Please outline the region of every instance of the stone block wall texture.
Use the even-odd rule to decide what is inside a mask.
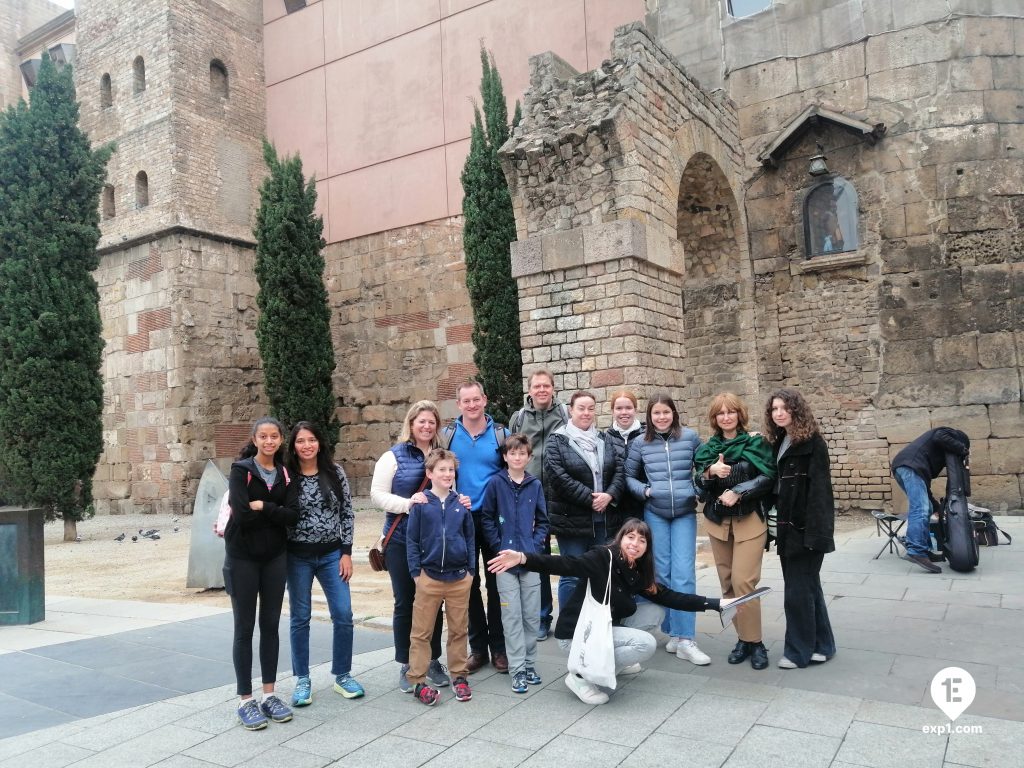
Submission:
[[[21,59],[18,55],[18,41],[40,26],[64,13],[65,9],[47,0],[0,0],[0,110],[15,105],[22,96],[23,90],[23,80],[20,68]]]
[[[82,107],[81,123],[94,143],[116,142],[117,148],[107,172],[114,191],[114,212],[102,219],[101,266],[97,273],[106,341],[104,430],[106,443],[94,484],[99,512],[189,512],[206,459],[217,458],[225,470],[247,436],[250,421],[266,412],[255,332],[257,284],[253,273],[254,251],[251,223],[258,202],[257,187],[264,173],[260,142],[265,129],[260,10],[245,0],[140,0],[129,5],[111,0],[80,0],[77,10],[78,56],[75,81]],[[210,72],[214,59],[227,71],[227,94]],[[148,178],[148,202],[140,202],[136,179],[141,170]],[[100,84],[104,73],[111,78],[111,104],[103,105]],[[135,65],[138,56],[144,61],[145,88]]]
[[[470,336],[473,318],[465,286],[465,268],[462,251],[462,217],[444,219],[332,244],[325,249],[325,276],[332,313],[332,334],[338,366],[335,375],[335,391],[339,399],[340,439],[336,456],[348,472],[355,493],[367,495],[374,463],[398,436],[408,405],[423,398],[436,401],[445,420],[458,415],[454,402],[455,386],[476,373]]]
[[[1024,458],[1020,425],[1024,286],[1024,172],[1021,118],[1024,114],[1024,9],[985,10],[976,4],[941,20],[884,31],[866,3],[863,23],[879,31],[829,52],[774,59],[731,71],[726,86],[737,104],[749,176],[746,200],[757,307],[756,323],[761,387],[792,383],[807,391],[829,437],[841,503],[868,507],[906,503],[889,476],[888,461],[907,442],[930,427],[953,424],[972,437],[974,500],[999,509],[1020,509],[1024,492]],[[860,262],[825,270],[830,259],[804,260],[802,202],[814,183],[806,166],[818,143],[825,147],[829,168],[854,183],[860,200]],[[756,167],[756,156],[774,137],[781,124],[814,102],[888,127],[886,136],[874,148],[835,127],[809,132],[775,172]]]

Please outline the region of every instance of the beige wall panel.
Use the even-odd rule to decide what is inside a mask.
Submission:
[[[457,216],[462,214],[462,206],[463,190],[461,184],[461,174],[469,151],[470,143],[468,139],[445,145],[445,152],[447,176],[448,215]]]
[[[282,17],[286,15],[286,10],[284,0],[263,0],[263,20],[265,24]]]
[[[362,50],[439,20],[438,0],[323,0],[324,14],[325,54],[327,61],[332,61]]]
[[[442,17],[446,17],[469,9],[489,2],[493,2],[495,0],[440,0],[440,9]]]
[[[421,222],[444,218],[448,211],[444,149],[439,147],[334,177],[329,180],[329,194],[331,229],[329,242],[338,242],[362,235],[384,231],[413,222]]]
[[[329,180],[318,180],[316,182],[317,199],[316,204],[316,213],[320,215],[323,219],[323,236],[326,241],[330,242],[330,204],[329,206],[330,197]]]
[[[442,20],[445,137],[448,142],[468,138],[472,117],[472,99],[479,100],[480,67],[479,50],[481,41],[493,54],[503,81],[505,95],[511,110],[516,100],[521,100],[529,81],[528,57],[538,53],[553,51],[579,71],[586,70],[585,0],[495,0]]]
[[[264,26],[265,75],[267,84],[271,85],[324,64],[324,33],[323,4],[319,3],[276,20]]]
[[[309,72],[267,88],[267,126],[268,136],[280,152],[290,154],[298,153],[302,158],[304,172],[323,180],[327,175],[327,119],[324,69],[319,69]]]
[[[328,132],[328,166],[331,176],[444,144],[440,75],[441,37],[439,25],[431,25],[327,65],[326,69]]]

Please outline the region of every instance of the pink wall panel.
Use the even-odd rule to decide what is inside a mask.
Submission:
[[[265,79],[268,85],[324,65],[323,24],[323,3],[317,4],[283,17],[264,26]]]
[[[286,15],[284,0],[263,0],[263,20],[265,24],[269,22]]]
[[[461,175],[469,150],[470,142],[468,138],[445,146],[445,153],[447,173],[448,215],[455,216],[462,214],[462,205],[463,191],[461,183]]]
[[[479,58],[480,41],[492,51],[502,79],[510,113],[516,100],[521,98],[529,82],[528,56],[552,50],[580,71],[586,70],[587,59],[584,29],[584,0],[493,0],[441,21],[443,57],[445,139],[449,142],[467,138],[472,120],[471,98],[479,100],[480,65]]]
[[[316,183],[317,198],[315,212],[321,216],[323,220],[323,236],[326,242],[331,242],[329,235],[330,231],[329,180],[318,180]]]
[[[600,66],[602,62],[610,57],[610,46],[615,28],[634,21],[644,21],[646,10],[644,0],[586,0],[586,31],[588,59],[587,70],[594,69]]]
[[[440,68],[441,35],[439,25],[431,25],[327,65],[328,171],[333,175],[441,145],[444,141]]]
[[[320,68],[267,88],[267,126],[268,136],[280,152],[291,154],[299,153],[302,159],[304,172],[308,175],[315,174],[318,179],[325,179],[328,171],[327,156],[327,118],[324,70]]]
[[[440,0],[440,6],[441,16],[444,17],[458,13],[473,7],[492,1],[493,0]]]
[[[334,177],[328,180],[331,228],[329,242],[335,242],[412,224],[446,217],[448,208],[444,148],[436,148]]]
[[[437,21],[439,17],[438,0],[323,0],[324,10],[326,60],[331,61],[351,54]]]

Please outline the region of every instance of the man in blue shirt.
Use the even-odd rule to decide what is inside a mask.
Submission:
[[[459,466],[457,480],[459,493],[470,497],[472,515],[476,530],[476,559],[483,551],[485,563],[497,554],[490,550],[483,532],[480,515],[485,489],[489,481],[502,467],[501,447],[509,431],[486,414],[487,398],[481,383],[468,380],[457,388],[456,397],[461,416],[442,432],[442,443],[457,455]],[[500,602],[495,575],[483,568],[488,598],[486,612],[479,586],[481,569],[477,566],[469,601],[469,636],[470,654],[467,665],[470,674],[488,663],[488,648],[492,663],[499,672],[508,672],[508,665],[500,609]]]

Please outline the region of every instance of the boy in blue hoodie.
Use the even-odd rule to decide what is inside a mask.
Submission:
[[[425,683],[430,657],[430,642],[439,608],[444,602],[448,624],[447,657],[455,699],[468,702],[473,696],[467,678],[468,603],[475,567],[474,524],[470,513],[461,503],[453,488],[458,461],[451,451],[438,448],[430,451],[425,462],[426,476],[432,486],[424,492],[428,502],[411,506],[407,526],[407,557],[410,573],[416,584],[410,639],[408,681],[412,684],[415,697],[425,705],[432,706],[440,699],[440,692]]]
[[[488,483],[481,506],[481,520],[483,532],[492,551],[512,550],[533,553],[542,553],[549,527],[543,490],[540,480],[525,471],[532,453],[530,437],[518,432],[508,437],[501,448],[507,467],[493,476]],[[540,574],[517,567],[496,575],[501,604],[501,615],[513,692],[525,694],[530,684],[539,685],[542,681],[535,669],[538,632],[540,621]]]

